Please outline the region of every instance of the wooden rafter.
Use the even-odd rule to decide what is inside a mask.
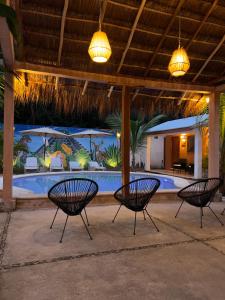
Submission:
[[[64,37],[64,32],[66,19],[67,9],[68,11],[69,0],[64,0],[64,5],[61,21],[60,35],[59,46],[58,53],[57,64],[60,65],[61,60],[62,52]]]
[[[128,39],[126,46],[122,55],[122,57],[117,70],[117,73],[119,73],[121,69],[125,59],[126,55],[128,51],[133,38],[134,33],[137,26],[139,20],[144,8],[146,1],[147,0],[142,0],[141,4],[140,5],[139,9],[134,22]]]
[[[206,14],[203,19],[200,23],[195,33],[188,43],[187,44],[185,48],[187,51],[191,45],[196,38],[203,27],[206,21],[212,12],[215,8],[218,3],[218,0],[214,0],[210,8]],[[180,103],[179,104],[185,99],[186,93],[185,91],[181,97]]]
[[[84,84],[84,85],[81,95],[84,96],[88,85],[88,80],[86,80]]]
[[[100,21],[102,25],[104,19],[107,5],[108,0],[104,0],[103,2],[101,16],[100,15],[101,19]],[[82,92],[82,96],[84,96],[88,86],[88,82],[86,79]],[[90,41],[87,42],[90,43]]]
[[[188,50],[192,43],[194,41],[201,30],[206,22],[206,21],[218,3],[219,0],[214,0],[210,8],[207,13],[203,19],[200,23],[198,27],[193,36],[185,47],[186,50]]]
[[[219,43],[209,56],[207,60],[204,63],[197,74],[196,74],[192,80],[192,82],[196,81],[196,80],[200,75],[205,68],[211,60],[213,56],[214,56],[224,43],[225,41],[225,33]]]
[[[158,52],[162,45],[166,37],[166,36],[170,30],[173,24],[176,17],[179,13],[181,8],[185,1],[186,0],[181,0],[177,2],[179,3],[178,4],[167,27],[162,36],[155,50],[155,51],[150,60],[150,62],[149,62],[145,72],[145,76],[147,76],[150,69]]]
[[[144,8],[145,4],[146,4],[146,0],[142,0],[142,1],[139,7],[138,12],[137,14],[131,30],[127,43],[122,55],[119,65],[117,69],[117,73],[119,73],[121,69],[125,59],[127,53],[131,44],[133,37],[135,31],[139,20]],[[111,93],[109,94],[111,95],[112,92],[114,87],[112,85],[110,88]]]
[[[160,30],[156,28],[150,28],[142,27],[138,26],[140,27],[136,27],[136,31],[139,32],[148,34],[152,35],[161,36],[162,34],[161,30]],[[80,22],[85,23],[98,24],[98,20],[97,22],[96,19],[91,19],[79,17],[73,16],[67,16],[67,20]],[[38,11],[28,10],[22,9],[24,12],[32,14],[37,14],[48,17],[61,18],[59,15],[51,13],[47,13],[42,11]],[[104,22],[104,25],[107,26],[112,27],[118,30],[125,30],[130,31],[130,27],[123,25],[114,24],[109,22]],[[217,42],[211,39],[211,40],[210,40],[206,38],[203,39],[193,40],[193,42],[201,43],[207,45],[215,45],[218,43]],[[165,37],[167,38],[176,39],[177,41],[177,33],[173,33],[169,32],[171,33],[167,33]],[[185,36],[183,33],[182,38],[182,40],[188,42],[192,37],[192,36],[186,33]],[[225,26],[222,28],[225,29]]]
[[[34,31],[35,29],[30,30],[26,29],[25,32],[26,33],[33,35],[37,35],[49,38],[54,38],[58,39],[57,33],[55,34],[47,32],[42,32]],[[129,50],[136,51],[142,53],[146,53],[150,54],[154,53],[154,49],[145,49],[143,46],[141,49],[139,45],[131,45],[133,46],[129,48]],[[64,34],[64,40],[74,43],[83,44],[87,44],[87,46],[90,42],[90,40],[84,39],[74,39]],[[209,57],[207,56],[202,55],[196,54],[198,55],[189,55],[190,60],[204,61]],[[115,49],[124,49],[125,47],[124,43],[119,44],[113,43],[112,39],[111,42],[110,40],[111,44]],[[171,56],[171,52],[166,50],[167,49],[161,49],[158,53],[159,55],[166,56]],[[211,61],[220,63],[221,64],[225,64],[225,61],[223,57],[219,57],[215,59],[213,57]]]
[[[72,78],[80,80],[86,80],[95,82],[106,83],[112,85],[116,85],[120,86],[123,85],[133,87],[139,87],[160,90],[183,91],[187,90],[190,91],[194,91],[198,93],[207,93],[214,91],[214,86],[201,85],[185,83],[179,83],[171,82],[163,80],[153,80],[146,78],[135,77],[120,75],[113,75],[80,71],[59,67],[28,63],[20,62],[17,61],[15,66],[18,71],[32,73],[47,75],[56,76],[67,78]]]

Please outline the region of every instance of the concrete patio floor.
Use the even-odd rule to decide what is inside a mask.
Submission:
[[[179,203],[152,203],[149,208],[160,231],[159,234],[148,220],[144,221],[142,213],[137,216],[137,236],[133,236],[133,220],[134,214],[123,207],[115,223],[111,221],[118,206],[101,206],[89,207],[87,211],[91,225],[89,229],[94,239],[90,240],[79,216],[69,218],[62,245],[58,243],[66,216],[61,212],[56,219],[55,225],[51,231],[49,227],[55,211],[51,209],[28,210],[19,210],[10,214],[0,213],[0,262],[1,266],[0,285],[0,300],[17,300],[81,299],[174,299],[225,299],[225,226],[221,226],[210,212],[205,210],[203,230],[199,228],[199,210],[185,204],[180,213],[179,218],[175,219],[174,215]],[[224,207],[225,203],[214,203],[212,207],[219,214]],[[224,223],[225,216],[220,216]]]

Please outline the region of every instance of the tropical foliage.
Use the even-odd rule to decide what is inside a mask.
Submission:
[[[142,116],[138,115],[136,119],[131,119],[130,122],[130,148],[132,155],[132,166],[134,169],[135,165],[135,155],[139,149],[143,147],[144,145],[145,133],[146,135],[147,130],[151,128],[164,121],[165,121],[166,117],[165,115],[157,115],[147,122],[146,123],[144,119]],[[119,114],[112,114],[107,117],[106,121],[109,126],[113,129],[117,131],[121,131],[121,115]]]
[[[22,142],[19,140],[14,142],[14,166],[19,165],[21,164],[20,155],[22,153],[28,153],[28,148],[27,144]],[[3,168],[3,131],[0,131],[0,170],[4,169]]]
[[[84,149],[82,148],[76,152],[74,156],[75,156],[75,160],[84,168],[85,168],[90,160],[90,156],[88,152]]]
[[[112,168],[114,168],[118,167],[121,163],[121,156],[120,149],[116,146],[113,144],[111,145],[109,145],[108,148],[105,148],[104,157],[104,161],[106,165]]]

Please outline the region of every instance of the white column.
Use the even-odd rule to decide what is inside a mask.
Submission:
[[[145,169],[146,171],[150,171],[151,167],[151,136],[147,136],[147,140],[146,151],[146,156]]]
[[[200,131],[198,127],[196,130],[195,128],[195,135],[194,152],[194,178],[199,179],[197,178],[202,178],[202,136]]]
[[[209,106],[209,121],[208,128],[209,132],[208,153],[208,177],[219,177],[219,171],[220,149],[220,139],[219,112],[219,104],[220,94],[218,93],[211,93],[210,97]]]

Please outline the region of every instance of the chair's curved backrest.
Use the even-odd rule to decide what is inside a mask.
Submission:
[[[72,178],[74,179],[69,179],[61,181],[56,184],[49,190],[48,194],[48,198],[56,205],[69,215],[75,215],[79,214],[86,205],[94,198],[98,191],[98,187],[97,183],[92,180],[88,179],[80,178]]]
[[[219,188],[223,181],[219,178],[208,178],[206,179],[202,179],[197,181],[182,189],[178,192],[178,196],[184,199],[190,203],[194,205],[195,205],[195,203],[203,206],[212,201],[215,194]]]
[[[156,178],[150,177],[146,178],[143,178],[134,180],[125,185],[121,187],[114,193],[114,197],[124,205],[128,208],[135,211],[141,211],[148,203],[159,187],[160,185],[160,180]]]

